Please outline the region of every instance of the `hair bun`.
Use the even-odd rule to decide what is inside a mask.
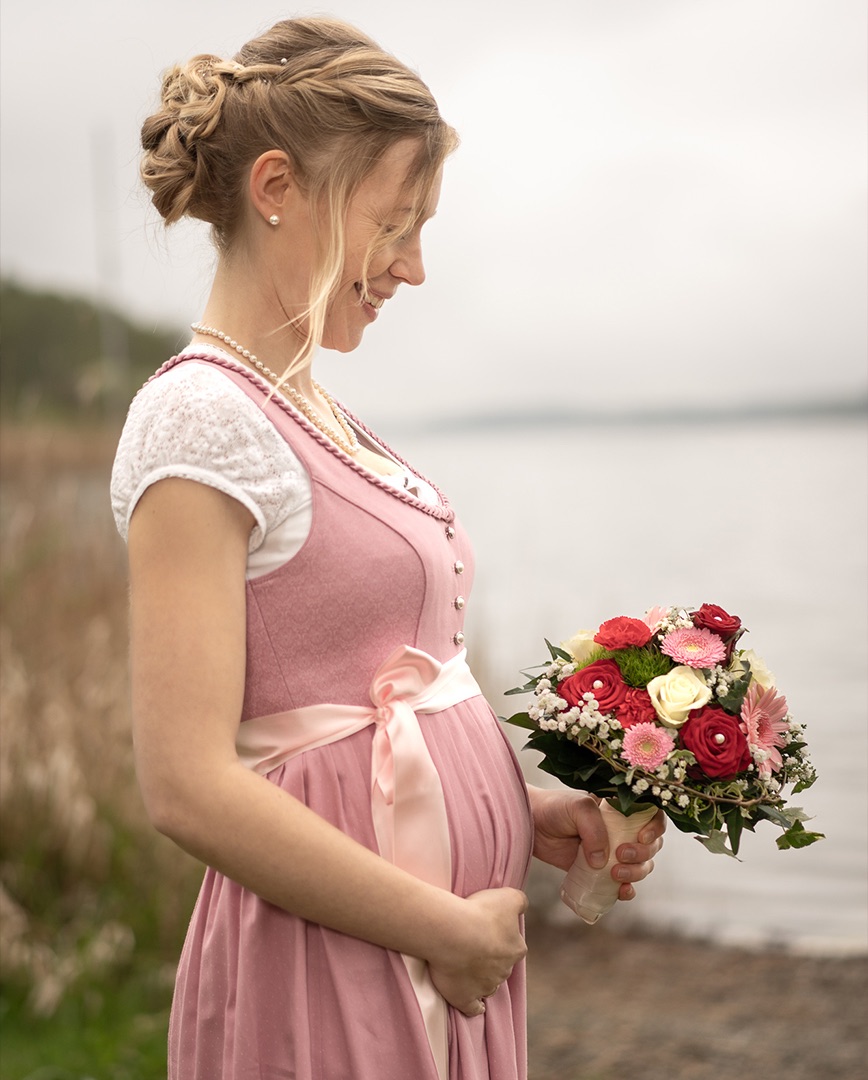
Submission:
[[[152,193],[154,205],[168,225],[187,214],[209,221],[208,209],[197,196],[198,182],[206,170],[207,148],[203,145],[220,124],[228,84],[242,68],[239,64],[208,54],[199,54],[183,65],[176,65],[164,74],[161,87],[160,108],[143,123],[141,139],[144,152],[140,169],[143,181]]]

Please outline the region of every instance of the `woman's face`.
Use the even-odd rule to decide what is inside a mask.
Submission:
[[[346,246],[343,270],[338,288],[328,307],[322,342],[323,347],[347,353],[360,344],[365,328],[376,319],[385,302],[393,297],[400,284],[420,285],[425,279],[421,247],[421,227],[435,213],[440,191],[439,175],[427,204],[413,227],[405,232],[406,221],[414,219],[416,208],[408,203],[405,182],[417,145],[409,140],[392,147],[358,189],[349,206],[345,232]],[[371,245],[385,234],[388,242],[374,256],[368,268],[366,291],[362,282],[363,268]]]

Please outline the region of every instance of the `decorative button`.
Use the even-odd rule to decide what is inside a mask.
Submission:
[[[459,631],[454,635],[453,640],[454,644],[460,645],[465,641],[465,636],[463,632]]]
[[[451,526],[447,526],[445,530],[447,538],[450,540],[454,539],[456,534],[455,529]]]
[[[455,598],[453,602],[453,606],[458,610],[462,610],[464,607],[466,602],[463,596],[460,595]]]
[[[453,568],[455,573],[459,575],[463,573],[465,568],[463,563],[460,560],[455,562]]]

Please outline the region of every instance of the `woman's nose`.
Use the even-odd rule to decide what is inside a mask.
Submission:
[[[424,282],[426,277],[422,255],[421,244],[417,242],[415,244],[409,245],[402,249],[391,265],[390,270],[393,276],[411,285],[420,285]]]

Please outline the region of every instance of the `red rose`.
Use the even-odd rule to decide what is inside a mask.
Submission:
[[[740,729],[738,718],[715,706],[705,706],[695,712],[679,731],[681,745],[695,755],[698,766],[707,777],[729,779],[744,771],[751,762],[751,753],[745,736]]]
[[[711,604],[702,604],[700,608],[692,614],[692,622],[697,628],[710,630],[718,634],[725,642],[741,629],[741,621],[738,617],[729,614],[719,606]]]
[[[644,646],[649,642],[653,633],[646,623],[641,620],[629,617],[616,617],[602,623],[593,639],[597,643],[608,649],[619,649],[631,646]]]
[[[624,702],[628,688],[623,681],[618,665],[611,658],[596,661],[560,682],[556,692],[572,706],[584,705],[583,695],[588,692],[593,693],[601,713],[613,712]]]
[[[625,700],[617,709],[617,718],[625,729],[637,723],[648,722],[657,722],[658,718],[646,688],[627,688]]]

